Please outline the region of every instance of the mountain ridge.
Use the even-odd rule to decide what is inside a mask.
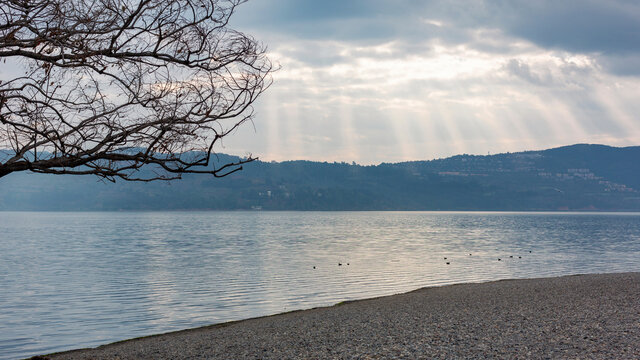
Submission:
[[[478,210],[535,211],[564,210],[639,211],[640,204],[640,146],[618,147],[595,144],[577,144],[547,149],[489,155],[460,155],[439,159],[365,165],[297,160],[278,162],[257,161],[244,165],[244,170],[221,179],[198,175],[186,175],[184,179],[167,183],[157,182],[145,184],[122,182],[114,184],[100,183],[96,177],[46,175],[23,173],[10,175],[0,179],[0,210],[46,210],[50,211],[117,210],[443,210]],[[236,157],[220,154],[219,161],[224,162]]]

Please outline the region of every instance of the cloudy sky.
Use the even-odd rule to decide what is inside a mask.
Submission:
[[[270,58],[282,67],[274,76],[275,83],[259,101],[254,126],[246,126],[225,143],[223,151],[238,154],[250,152],[266,160],[305,159],[327,161],[354,161],[365,164],[436,158],[463,153],[482,154],[545,148],[583,142],[620,146],[640,144],[640,3],[634,0],[501,1],[475,0],[424,1],[414,0],[251,0],[239,8],[232,22],[233,27],[254,36],[268,45]]]

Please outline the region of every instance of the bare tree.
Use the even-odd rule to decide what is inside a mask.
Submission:
[[[214,146],[253,116],[252,103],[270,84],[272,66],[262,45],[251,37],[229,28],[228,22],[236,7],[247,0],[0,0],[0,60],[21,63],[24,72],[0,83],[0,149],[10,149],[0,153],[0,177],[18,171],[59,174],[94,174],[111,181],[118,179],[145,181],[160,179],[166,180],[178,178],[185,173],[206,173],[221,177],[241,169],[241,165],[255,159],[250,156],[232,163],[213,166]]]

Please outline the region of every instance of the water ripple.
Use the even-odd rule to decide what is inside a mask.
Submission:
[[[143,213],[1,213],[0,222],[0,358],[16,358],[80,347],[94,346],[121,339],[304,308],[334,304],[340,301],[399,293],[421,287],[464,282],[602,272],[637,271],[640,252],[640,214],[611,214],[358,212],[322,213],[203,212]]]

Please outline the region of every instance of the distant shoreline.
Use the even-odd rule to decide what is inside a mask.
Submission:
[[[0,213],[197,213],[195,212],[228,213],[283,213],[292,212],[311,213],[315,212],[322,213],[338,212],[389,213],[441,213],[498,214],[559,214],[557,215],[570,214],[640,214],[640,210],[546,210],[284,210],[266,209],[262,210],[240,209],[230,209],[226,210],[216,209],[168,209],[162,210],[154,209],[144,210],[140,209],[122,210],[9,210],[3,209]]]
[[[489,156],[459,155],[437,160],[391,163],[367,166],[309,161],[265,162],[256,161],[245,165],[243,170],[220,179],[209,176],[192,174],[171,182],[134,183],[123,181],[104,183],[94,176],[60,176],[19,172],[0,178],[0,188],[12,190],[0,193],[0,209],[31,210],[238,210],[356,211],[361,210],[454,211],[640,211],[640,146],[617,148],[599,145],[576,144],[571,146],[529,152],[497,154]],[[236,161],[234,157],[220,155],[220,164]],[[152,168],[142,169],[139,176],[145,177]]]
[[[625,273],[574,275],[550,278],[504,280],[423,288],[403,294],[346,302],[331,306],[225,323],[123,341],[90,349],[82,349],[47,355],[51,359],[113,359],[118,358],[163,359],[218,358],[443,358],[495,357],[549,358],[640,358],[640,313],[637,308],[640,297],[640,273]]]

